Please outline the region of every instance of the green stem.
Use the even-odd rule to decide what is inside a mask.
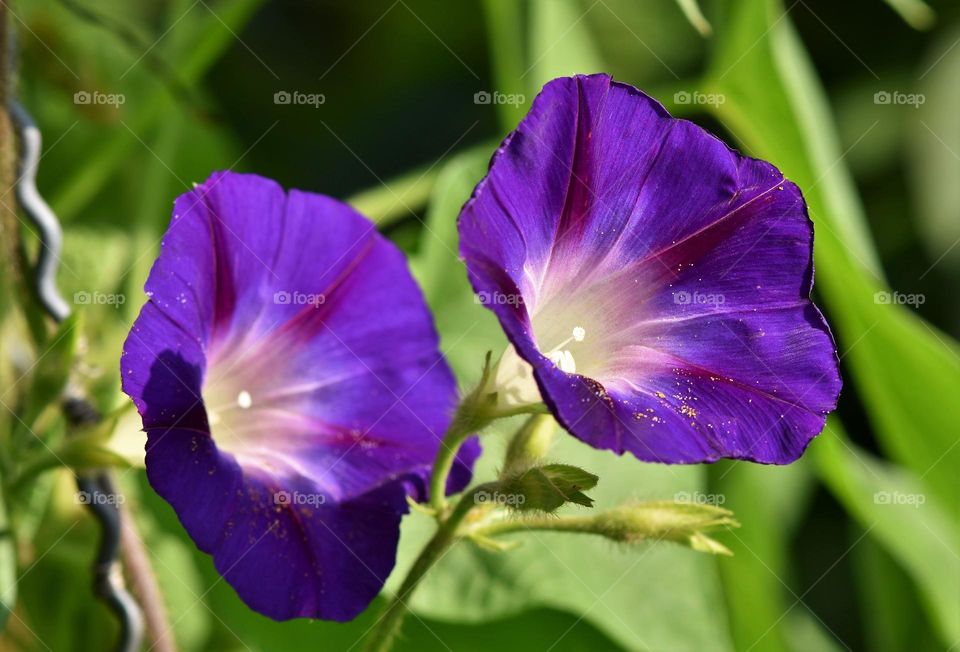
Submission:
[[[440,515],[446,507],[446,486],[448,477],[454,463],[458,451],[465,441],[476,431],[481,429],[490,422],[490,418],[479,415],[472,407],[472,403],[469,397],[460,407],[442,440],[435,459],[430,480],[430,505]]]
[[[478,492],[487,490],[491,485],[479,486],[461,499],[448,518],[442,521],[436,533],[417,558],[400,588],[383,613],[366,645],[367,652],[385,652],[389,650],[408,610],[407,600],[420,583],[427,572],[444,554],[457,539],[457,528],[476,503],[474,497]]]
[[[458,451],[468,438],[496,419],[523,414],[539,414],[546,411],[542,403],[499,411],[496,408],[496,395],[485,390],[490,371],[488,354],[483,376],[477,388],[463,399],[442,440],[435,459],[430,480],[430,502],[439,523],[438,530],[418,556],[396,595],[387,607],[367,644],[367,652],[383,652],[389,649],[407,611],[406,601],[429,570],[458,538],[457,530],[463,520],[475,506],[477,493],[495,489],[496,483],[481,484],[463,496],[448,515],[446,499],[446,484]]]
[[[461,404],[441,442],[433,465],[430,483],[430,506],[440,515],[446,507],[446,486],[448,477],[460,448],[469,437],[478,432],[495,420],[520,415],[540,415],[547,411],[543,404],[532,404],[499,411],[485,404],[484,398],[485,392],[481,388],[466,397]]]
[[[464,532],[464,536],[472,536],[489,537],[503,534],[533,530],[544,531],[571,532],[602,535],[604,534],[598,527],[597,519],[593,516],[535,516],[537,517],[507,518],[491,523],[486,523]]]

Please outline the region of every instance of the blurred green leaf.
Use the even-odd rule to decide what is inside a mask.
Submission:
[[[110,467],[127,468],[131,466],[126,458],[102,445],[97,438],[80,436],[67,438],[54,449],[46,448],[39,450],[35,456],[26,460],[22,468],[11,485],[11,491],[16,494],[20,490],[30,488],[40,473],[63,466],[73,470],[90,470]]]
[[[137,98],[126,125],[114,129],[111,135],[97,143],[94,150],[86,152],[84,165],[76,167],[72,176],[57,186],[50,199],[50,204],[65,222],[81,212],[96,195],[114,179],[118,169],[129,162],[133,153],[144,147],[142,134],[147,134],[177,107],[167,88],[152,82],[142,96]],[[196,84],[221,56],[261,5],[264,0],[227,0],[216,4],[214,8],[181,2],[170,4],[169,23],[164,29],[172,31],[171,44],[156,42],[163,51],[168,69],[175,71],[180,83],[189,88]],[[143,52],[129,52],[125,68],[131,64],[138,73]],[[153,156],[144,150],[143,155]]]
[[[758,652],[784,652],[792,649],[783,615],[797,599],[791,588],[791,566],[790,551],[791,539],[808,504],[815,480],[808,460],[803,459],[789,466],[764,466],[738,462],[727,462],[711,467],[711,498],[717,503],[733,508],[742,527],[724,539],[734,555],[720,565],[735,649],[752,649]]]
[[[525,85],[524,74],[524,12],[526,5],[521,2],[504,2],[500,0],[484,0],[483,7],[486,20],[494,80],[497,88],[493,89],[505,94],[526,94],[531,90]],[[498,103],[496,107],[499,114],[500,124],[504,131],[513,129],[523,116],[528,106],[526,103]]]
[[[917,588],[912,579],[875,538],[866,537],[850,551],[853,564],[865,640],[869,649],[875,652],[900,652],[907,649],[932,650],[940,647],[933,629],[929,626],[928,619]],[[863,528],[857,523],[851,531],[851,544],[862,534]]]
[[[101,433],[92,433],[88,436],[76,436],[65,439],[52,456],[51,466],[57,466],[64,465],[76,470],[113,467],[126,468],[130,466],[126,459],[103,445]]]
[[[718,33],[718,45],[703,89],[724,94],[725,102],[716,105],[715,112],[753,154],[770,160],[803,189],[816,230],[817,289],[822,293],[839,340],[840,355],[848,362],[855,381],[882,444],[891,455],[923,476],[955,515],[960,513],[960,447],[955,446],[955,424],[960,423],[960,357],[956,343],[902,305],[891,300],[891,293],[884,287],[860,206],[837,144],[824,95],[807,56],[779,2],[770,0],[752,3],[730,3]]]
[[[822,621],[810,610],[791,609],[784,617],[784,627],[791,649],[797,652],[841,652],[850,648],[825,629]]]
[[[411,171],[396,179],[389,180],[385,183],[354,195],[347,200],[356,210],[373,221],[381,228],[410,215],[425,205],[432,191],[438,173],[435,165]]]
[[[960,267],[960,187],[956,181],[960,176],[960,122],[957,118],[960,108],[960,49],[954,47],[960,38],[960,26],[956,26],[939,38],[926,59],[921,76],[921,85],[917,90],[926,100],[916,109],[910,109],[910,128],[905,141],[910,164],[906,166],[912,186],[917,220],[931,259],[956,274]]]
[[[689,22],[698,32],[701,36],[706,37],[712,33],[712,27],[703,14],[701,9],[697,0],[675,0]]]
[[[871,535],[899,562],[917,584],[927,608],[944,644],[951,645],[960,639],[960,555],[960,529],[936,494],[930,492],[919,477],[909,471],[880,461],[853,446],[836,421],[829,421],[827,430],[811,451],[823,480],[836,497],[864,528],[864,536]]]
[[[103,604],[93,595],[91,568],[99,535],[96,524],[76,501],[76,487],[70,474],[59,475],[59,504],[45,506],[46,517],[34,537],[21,543],[22,567],[18,587],[20,595],[15,619],[10,621],[7,633],[18,633],[12,648],[23,652],[107,650],[114,646],[118,632],[117,624]]]
[[[411,268],[426,297],[441,337],[441,348],[453,368],[462,387],[467,388],[479,378],[482,369],[484,352],[493,351],[496,357],[507,347],[506,339],[495,316],[476,300],[464,266],[459,258],[456,222],[460,209],[469,198],[473,189],[486,172],[490,155],[489,150],[479,149],[456,156],[442,168],[431,198],[424,229],[420,253],[411,260]]]
[[[936,15],[932,8],[923,0],[885,0],[886,3],[898,13],[905,22],[915,29],[929,29],[934,23],[936,19]]]
[[[573,0],[530,0],[530,12],[528,66],[521,78],[528,79],[530,98],[534,96],[546,82],[557,77],[579,74],[589,74],[605,70],[602,59],[584,20],[596,4],[586,7]]]
[[[30,386],[25,406],[17,422],[24,428],[30,428],[45,409],[58,404],[69,377],[76,350],[79,333],[78,322],[79,316],[75,313],[58,325],[57,329],[46,344],[46,349],[38,353],[38,357],[30,374]],[[42,438],[44,433],[35,433]]]

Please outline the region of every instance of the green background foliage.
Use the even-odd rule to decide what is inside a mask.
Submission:
[[[78,318],[49,333],[38,333],[36,308],[20,294],[14,260],[4,263],[0,307],[0,590],[3,650],[89,650],[109,648],[117,629],[89,589],[97,529],[75,501],[71,476],[64,470],[26,483],[23,468],[42,468],[55,450],[81,468],[143,448],[135,414],[118,414],[115,433],[89,433],[89,454],[63,445],[64,425],[49,401],[69,382],[84,389],[105,412],[122,405],[117,372],[121,343],[144,298],[141,290],[176,196],[217,168],[256,172],[296,187],[349,199],[406,251],[435,316],[444,349],[464,390],[478,379],[485,351],[501,352],[506,342],[492,314],[474,300],[457,252],[456,214],[482,176],[494,147],[525,113],[541,84],[558,75],[604,71],[646,90],[679,116],[698,122],[740,150],[773,162],[803,189],[816,230],[816,296],[837,337],[845,386],[838,411],[801,461],[783,469],[730,462],[694,467],[651,465],[593,450],[564,435],[550,451],[550,461],[576,464],[601,478],[589,494],[600,508],[635,499],[694,498],[732,509],[743,527],[716,535],[735,555],[715,558],[670,544],[632,548],[595,538],[553,533],[518,536],[519,548],[499,553],[462,543],[444,557],[415,596],[398,650],[752,650],[772,652],[946,650],[960,645],[960,302],[960,7],[943,0],[926,32],[912,28],[930,17],[916,0],[835,2],[823,0],[726,0],[701,3],[712,33],[700,35],[674,0],[527,0],[268,3],[259,0],[19,0],[11,4],[20,55],[17,92],[46,135],[39,186],[65,225],[65,249],[58,283],[68,301],[83,292],[124,297],[119,305],[77,305]],[[373,627],[381,599],[353,623],[273,622],[248,610],[184,533],[171,509],[151,491],[137,464],[115,471],[156,571],[178,645],[185,650],[350,650]],[[433,528],[429,518],[414,512],[405,522],[392,590]],[[506,426],[487,436],[477,478],[492,479],[506,446]],[[324,94],[320,106],[275,104],[279,91]],[[77,104],[75,92],[122,93],[120,106]],[[875,100],[883,93],[921,94],[919,106]],[[516,96],[516,104],[477,104],[480,91]],[[893,293],[923,296],[920,306],[882,301]],[[35,237],[22,225],[28,255],[36,251]]]

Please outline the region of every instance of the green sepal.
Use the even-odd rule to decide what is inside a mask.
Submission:
[[[554,512],[565,504],[572,503],[587,507],[593,507],[593,500],[582,491],[596,487],[599,477],[578,467],[562,464],[550,464],[542,466],[533,467],[501,480],[497,486],[498,493],[508,498],[502,501],[508,506],[521,511],[535,510],[547,512]],[[495,494],[493,502],[500,502]]]

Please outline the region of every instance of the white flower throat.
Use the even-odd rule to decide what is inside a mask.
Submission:
[[[538,403],[542,401],[538,387],[534,378],[532,366],[518,355],[514,347],[509,346],[497,364],[489,390],[498,392],[498,403],[505,407],[513,407]],[[568,346],[573,342],[580,343],[586,339],[586,329],[581,326],[577,326],[572,329],[570,336],[543,354],[547,358],[558,368],[565,373],[572,374],[577,372],[576,359]]]
[[[583,342],[586,336],[586,332],[584,328],[580,326],[575,326],[572,331],[572,335],[544,355],[549,359],[563,372],[572,374],[576,372],[576,362],[570,350],[563,348],[572,341]]]

